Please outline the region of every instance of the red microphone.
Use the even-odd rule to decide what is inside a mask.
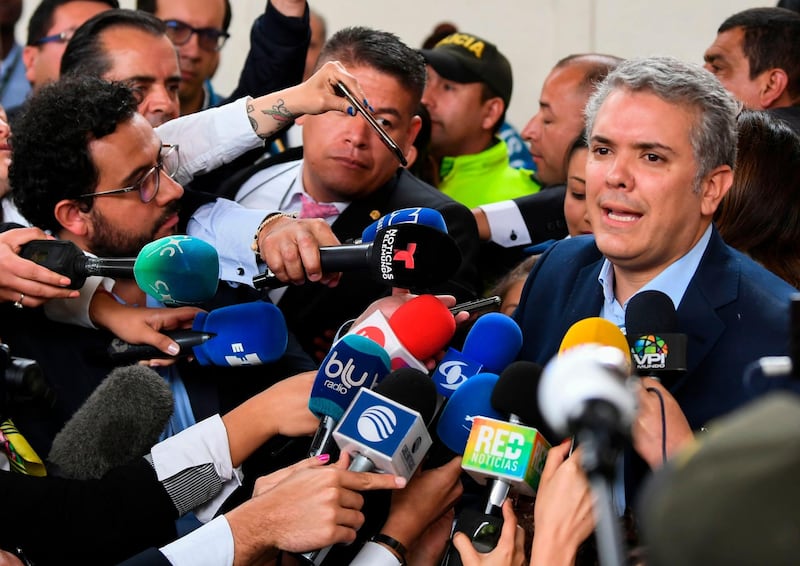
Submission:
[[[349,334],[358,334],[371,339],[384,348],[390,356],[392,370],[404,367],[412,367],[427,373],[427,369],[421,361],[429,358],[448,344],[455,332],[455,317],[434,295],[421,295],[401,305],[388,320],[380,311],[375,311],[360,323],[350,329]]]

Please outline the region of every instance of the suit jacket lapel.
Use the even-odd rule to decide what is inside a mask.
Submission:
[[[707,249],[696,272],[689,285],[677,311],[679,326],[689,336],[687,354],[687,374],[676,382],[673,391],[681,386],[689,376],[696,371],[701,361],[707,357],[725,330],[725,324],[717,314],[717,309],[737,299],[740,273],[738,266],[731,265],[735,260],[718,234],[714,229]]]

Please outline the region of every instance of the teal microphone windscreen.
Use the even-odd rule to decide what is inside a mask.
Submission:
[[[144,246],[137,257],[134,266],[134,277],[139,287],[150,296],[169,306],[193,304],[201,303],[211,299],[216,293],[220,274],[219,257],[215,248],[201,239],[183,235],[176,235],[158,239]]]

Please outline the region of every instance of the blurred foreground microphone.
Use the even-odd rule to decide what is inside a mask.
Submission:
[[[464,342],[463,353],[450,347],[432,375],[438,393],[448,398],[469,378],[482,371],[496,373],[503,371],[518,355],[522,345],[522,333],[517,323],[508,316],[500,313],[487,313],[478,318],[469,331]]]
[[[114,278],[134,278],[141,289],[149,295],[163,303],[170,306],[205,302],[215,295],[219,278],[219,259],[216,249],[202,240],[188,236],[177,235],[165,237],[145,245],[136,258],[97,258],[88,256],[72,242],[64,240],[34,240],[22,246],[20,256],[70,278],[70,289],[80,289],[88,276],[104,276]]]
[[[375,238],[377,232],[388,226],[394,226],[398,224],[418,224],[434,228],[439,231],[446,234],[448,231],[446,224],[440,212],[430,208],[417,207],[400,209],[383,216],[365,228],[361,236],[361,242],[364,243],[372,242]]]
[[[334,437],[342,452],[350,454],[352,458],[349,470],[360,472],[383,472],[401,476],[409,480],[433,443],[425,425],[432,419],[436,403],[435,388],[427,375],[412,368],[403,368],[388,375],[373,391],[365,388],[361,388],[334,432]],[[319,565],[326,558],[331,546],[301,555],[308,563]]]
[[[316,456],[330,452],[332,445],[332,436],[334,429],[361,387],[370,389],[384,378],[390,371],[390,360],[388,354],[380,346],[370,339],[356,335],[347,335],[335,343],[321,364],[314,382],[308,404],[310,411],[321,420],[311,445],[309,456]]]
[[[686,354],[687,338],[686,334],[677,333],[677,315],[672,300],[665,294],[659,291],[649,290],[633,295],[626,308],[625,323],[627,338],[630,348],[636,375],[654,377],[669,385],[668,381],[686,371]]]
[[[173,398],[168,385],[154,370],[143,366],[134,365],[114,369],[75,413],[54,439],[48,458],[49,462],[55,466],[54,475],[71,479],[97,479],[113,468],[145,455],[158,440],[173,411]]]
[[[275,305],[261,301],[256,301],[219,308],[208,312],[199,312],[196,316],[191,330],[165,331],[165,335],[169,336],[178,343],[181,349],[178,356],[194,355],[200,364],[206,366],[228,366],[259,365],[277,360],[285,353],[288,340],[288,332],[283,314]],[[125,363],[142,360],[173,357],[149,345],[134,345],[115,338],[108,347],[109,358],[118,363]]]
[[[360,270],[367,270],[373,279],[388,286],[406,288],[426,287],[442,283],[451,277],[461,265],[461,253],[454,239],[434,228],[419,224],[402,223],[395,226],[388,226],[378,231],[373,241],[368,243],[321,247],[319,251],[322,270],[327,273]],[[286,286],[269,271],[253,277],[253,286],[257,289]]]
[[[449,342],[455,332],[455,318],[448,308],[443,305],[441,301],[432,295],[420,295],[406,302],[395,311],[388,320],[378,309],[358,324],[351,327],[348,333],[363,336],[372,340],[385,349],[390,356],[392,370],[404,367],[412,367],[427,373],[427,369],[421,361],[431,358]]]
[[[597,524],[596,534],[600,564],[624,564],[624,553],[619,521],[612,502],[612,493],[619,454],[630,437],[630,429],[637,410],[636,397],[632,388],[628,387],[630,374],[630,351],[595,343],[573,347],[551,360],[546,366],[541,379],[538,398],[541,411],[551,427],[561,434],[574,433],[581,447],[581,464],[587,474],[592,491],[594,512]]]

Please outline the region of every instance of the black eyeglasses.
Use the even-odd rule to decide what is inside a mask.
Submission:
[[[227,32],[214,28],[195,28],[186,23],[179,20],[165,20],[166,34],[175,45],[183,45],[187,43],[193,34],[197,34],[199,47],[207,51],[219,51],[224,45],[226,41],[230,36]]]
[[[177,174],[180,162],[178,145],[162,144],[158,161],[156,165],[149,170],[134,184],[128,187],[117,189],[79,195],[78,198],[87,198],[127,193],[127,192],[138,191],[140,198],[143,203],[147,203],[153,200],[157,194],[160,184],[160,174],[162,170],[171,180]]]
[[[73,37],[75,32],[75,28],[69,28],[59,33],[47,36],[41,38],[33,42],[32,45],[36,46],[40,46],[49,43],[66,43]]]

